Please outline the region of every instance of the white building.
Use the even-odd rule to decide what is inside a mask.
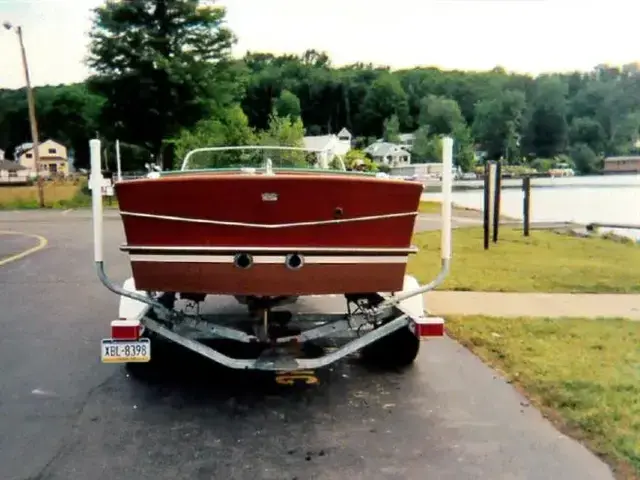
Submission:
[[[34,151],[32,143],[24,143],[16,148],[14,152],[14,158],[16,162],[25,167],[35,174],[36,170],[40,175],[47,176],[51,174],[61,174],[65,175],[69,173],[67,153],[67,148],[62,144],[51,139],[39,143],[38,147],[38,151],[40,163],[36,169]]]
[[[381,141],[377,141],[366,148],[364,152],[371,156],[374,162],[391,166],[391,167],[409,165],[411,162],[411,153],[398,144],[390,143]]]
[[[402,147],[407,151],[411,151],[415,140],[415,133],[403,133],[398,135],[398,140],[399,140],[396,144]],[[384,138],[379,138],[376,142],[384,142]]]
[[[21,166],[19,163],[7,160],[0,159],[0,184],[24,184],[28,182],[29,178],[29,170],[25,167]]]
[[[328,168],[332,160],[337,156],[343,159],[347,153],[351,150],[351,145],[352,135],[345,127],[337,134],[332,134],[317,136],[307,136],[303,138],[304,147],[308,149],[319,151],[317,155],[319,168]]]

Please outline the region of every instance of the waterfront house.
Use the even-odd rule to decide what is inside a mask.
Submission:
[[[313,150],[323,150],[317,156],[320,168],[327,168],[336,155],[344,160],[345,155],[350,151],[352,136],[350,132],[344,127],[338,134],[332,134],[316,136],[304,136],[303,141],[304,147]]]
[[[31,172],[39,172],[40,175],[47,176],[60,174],[67,175],[69,171],[67,148],[62,144],[51,139],[41,142],[38,146],[39,159],[40,163],[36,170],[35,161],[32,143],[26,143],[19,146],[16,150],[14,157],[19,164],[27,168]]]
[[[363,150],[377,163],[392,166],[390,167],[409,165],[411,162],[411,153],[405,149],[400,145],[392,143],[380,141],[376,141]]]
[[[398,141],[394,143],[405,150],[410,151],[412,150],[415,139],[415,133],[402,133],[398,135]],[[384,138],[380,138],[375,141],[378,143],[384,142]]]
[[[0,159],[0,185],[13,184],[26,184],[29,179],[29,170],[25,167],[16,162],[3,159]]]
[[[608,157],[604,159],[604,166],[603,173],[640,173],[640,155],[636,155],[632,156],[618,156]]]

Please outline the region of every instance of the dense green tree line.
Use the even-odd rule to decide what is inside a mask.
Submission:
[[[400,133],[415,133],[413,161],[438,161],[440,135],[452,134],[456,140],[456,161],[468,170],[480,157],[494,159],[502,157],[509,163],[548,168],[553,162],[572,161],[582,173],[599,170],[603,156],[636,153],[640,128],[640,70],[637,64],[614,67],[599,65],[590,72],[530,76],[505,72],[501,67],[485,72],[443,71],[433,67],[398,70],[362,64],[334,67],[326,54],[310,49],[299,55],[278,56],[252,51],[239,60],[230,56],[235,39],[222,8],[204,8],[198,0],[132,0],[128,2],[109,2],[96,10],[89,61],[96,74],[81,84],[40,87],[34,91],[41,138],[54,138],[73,148],[78,166],[88,165],[88,139],[98,135],[109,144],[118,137],[123,143],[124,168],[137,168],[151,157],[160,158],[167,167],[189,147],[210,143],[242,144],[254,140],[296,143],[303,131],[308,135],[336,133],[344,126],[352,132],[360,149],[379,137],[394,142]],[[25,90],[0,90],[0,145],[10,157],[15,146],[30,139]]]

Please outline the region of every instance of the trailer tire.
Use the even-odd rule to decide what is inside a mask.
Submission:
[[[155,300],[169,310],[173,310],[177,299],[176,296],[176,292],[162,292]]]
[[[420,344],[420,340],[408,327],[399,329],[387,336],[365,347],[361,351],[362,359],[368,364],[384,369],[394,369],[408,366],[413,363],[419,352]]]
[[[143,380],[147,380],[154,377],[155,372],[160,371],[159,366],[163,360],[164,354],[168,346],[166,341],[160,336],[147,328],[141,337],[148,338],[151,344],[151,358],[149,362],[134,362],[126,363],[125,366],[126,371],[133,377]]]

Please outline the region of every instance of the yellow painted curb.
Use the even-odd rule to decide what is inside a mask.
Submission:
[[[35,234],[31,234],[22,232],[8,231],[4,231],[0,230],[0,235],[13,235],[24,236],[33,238],[37,239],[39,243],[37,245],[17,254],[4,258],[0,259],[0,267],[8,264],[14,261],[18,260],[45,248],[47,246],[48,242],[46,238],[42,236]]]

